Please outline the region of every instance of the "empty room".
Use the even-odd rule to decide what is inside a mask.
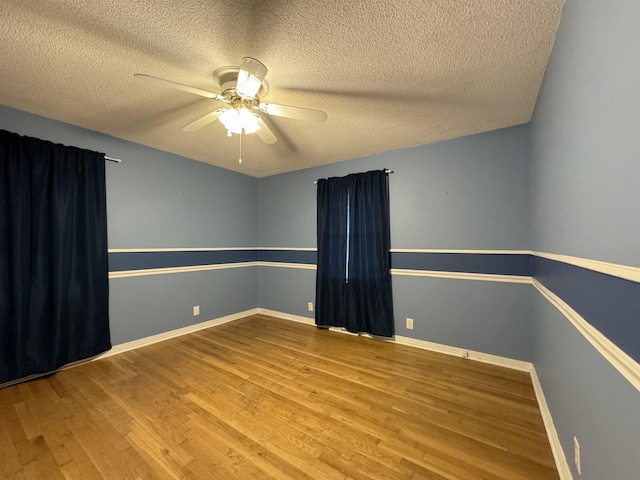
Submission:
[[[463,0],[319,2],[202,0],[160,1],[5,0],[0,7],[0,450],[1,479],[551,479],[636,480],[640,478],[640,32],[640,3],[634,0]]]

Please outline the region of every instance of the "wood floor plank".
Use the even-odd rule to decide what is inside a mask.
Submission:
[[[213,441],[228,444],[259,468],[275,478],[290,479],[312,479],[304,470],[299,469],[282,457],[274,453],[264,444],[243,433],[219,418],[208,410],[198,407],[192,418],[191,428],[201,432]]]
[[[256,315],[79,366],[44,378],[0,390],[0,474],[0,478],[130,479],[347,479],[503,479],[558,479],[557,473],[534,392],[527,373],[363,337],[346,335],[263,315]]]
[[[0,478],[7,478],[11,476],[16,475],[22,471],[22,466],[18,458],[18,454],[15,448],[15,445],[12,437],[3,433],[10,431],[11,426],[5,408],[1,408],[0,411],[0,432],[3,432],[0,436]]]
[[[24,466],[23,470],[26,477],[31,479],[54,480],[64,480],[64,477],[57,464],[47,444],[42,435],[36,437],[29,440],[33,447],[37,461],[31,462]]]

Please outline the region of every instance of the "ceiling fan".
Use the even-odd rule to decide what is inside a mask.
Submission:
[[[268,127],[258,112],[269,115],[320,123],[326,121],[327,115],[324,111],[292,106],[262,102],[259,96],[264,96],[268,91],[268,85],[265,79],[268,69],[259,61],[251,57],[244,57],[240,67],[224,67],[215,71],[213,75],[215,81],[220,89],[219,94],[145,74],[134,74],[135,78],[226,103],[226,107],[217,109],[185,126],[182,131],[189,132],[196,131],[219,119],[227,130],[228,135],[247,133],[256,133],[265,144],[274,144],[277,140],[275,134]]]

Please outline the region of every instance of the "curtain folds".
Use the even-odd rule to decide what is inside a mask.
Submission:
[[[337,178],[319,179],[317,193],[317,228],[318,256],[316,286],[316,324],[320,326],[332,326],[343,327],[351,332],[364,332],[385,337],[394,336],[394,327],[390,268],[390,232],[388,180],[385,171],[373,171]]]
[[[108,311],[108,268],[104,156],[96,152],[61,145],[0,130],[0,383],[55,370],[66,364],[94,356],[111,348]]]

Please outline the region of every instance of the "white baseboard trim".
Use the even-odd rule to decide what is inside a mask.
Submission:
[[[396,335],[390,338],[384,337],[379,337],[365,333],[356,334],[348,331],[343,328],[330,327],[328,330],[351,335],[358,335],[382,340],[403,345],[435,352],[489,364],[526,372],[530,372],[533,368],[533,364],[529,362],[517,360],[506,357],[498,356],[432,342]]]
[[[299,269],[316,270],[317,266],[314,264],[295,263],[277,262],[271,262],[259,261],[256,265],[263,267],[267,267],[290,268]]]
[[[157,343],[173,338],[233,321],[258,313],[258,309],[256,308],[218,318],[181,328],[165,332],[140,339],[116,345],[110,350],[92,359],[91,361],[112,356],[128,351]]]
[[[392,341],[400,344],[437,352],[489,364],[526,372],[530,372],[533,368],[533,363],[490,354],[437,343],[396,335]]]
[[[261,314],[275,317],[292,321],[309,325],[315,325],[315,318],[311,318],[272,310],[261,308],[257,308],[257,314]]]
[[[555,427],[540,381],[535,368],[532,368],[530,373],[533,386],[545,427],[558,472],[561,480],[574,480],[568,464]]]

